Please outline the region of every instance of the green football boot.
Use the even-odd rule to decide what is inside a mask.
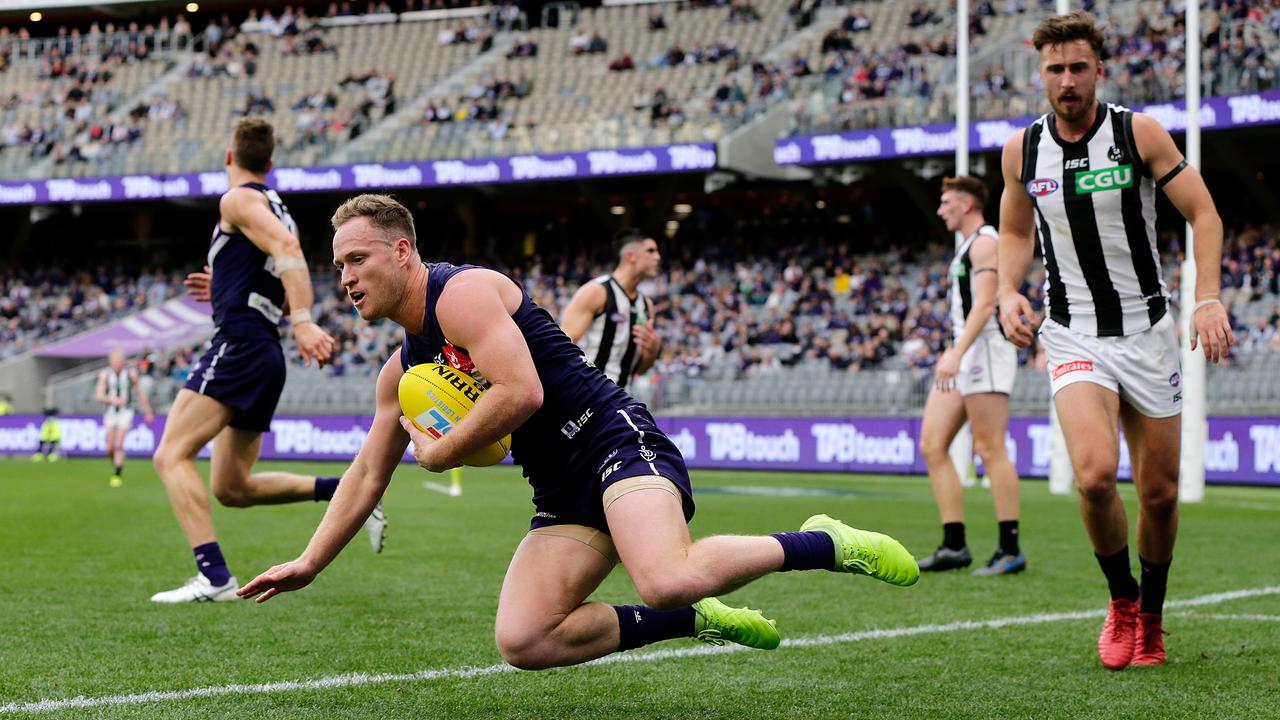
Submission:
[[[867,575],[891,584],[905,587],[915,584],[919,578],[919,567],[914,557],[895,539],[883,534],[853,528],[824,514],[811,516],[802,526],[801,531],[824,531],[833,538],[836,554],[833,570]]]
[[[765,618],[761,611],[747,608],[731,608],[713,596],[699,601],[691,606],[695,612],[694,638],[712,645],[723,645],[730,642],[753,648],[771,650],[779,646],[781,638],[776,626],[776,621]]]

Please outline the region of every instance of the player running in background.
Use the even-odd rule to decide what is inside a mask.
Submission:
[[[118,348],[110,351],[108,358],[109,366],[99,372],[95,390],[95,399],[106,406],[103,418],[107,456],[113,466],[113,473],[110,479],[110,487],[120,487],[126,453],[124,445],[125,438],[133,424],[135,400],[142,407],[146,421],[149,425],[153,419],[152,409],[147,395],[139,386],[139,375],[135,367],[127,366],[124,351]]]
[[[1032,34],[1051,111],[1005,142],[1002,160],[1005,188],[1001,205],[998,304],[1002,326],[1011,341],[1025,348],[1033,339],[1030,302],[1018,292],[1033,255],[1033,227],[1039,236],[1045,260],[1047,316],[1038,336],[1046,351],[1053,396],[1077,482],[1082,517],[1110,591],[1111,603],[1098,643],[1100,660],[1109,669],[1164,663],[1162,609],[1176,536],[1182,393],[1178,342],[1156,247],[1155,192],[1159,187],[1194,229],[1197,273],[1193,314],[1191,349],[1202,343],[1207,360],[1216,363],[1234,342],[1226,311],[1219,300],[1222,224],[1200,173],[1189,167],[1167,131],[1151,117],[1096,100],[1096,85],[1103,76],[1104,31],[1086,11],[1047,18]],[[1117,423],[1123,425],[1139,500],[1137,539],[1142,582],[1135,580],[1130,569],[1127,516],[1115,486],[1119,454]]]
[[[1008,457],[1004,441],[1008,425],[1009,399],[1017,371],[1017,349],[1001,335],[995,315],[997,231],[985,222],[983,211],[989,191],[980,179],[970,176],[944,179],[938,214],[951,232],[959,232],[964,238],[951,265],[949,294],[954,344],[938,359],[934,384],[925,406],[920,442],[943,525],[943,543],[929,556],[920,560],[921,571],[939,571],[967,567],[973,561],[965,539],[963,490],[948,448],[967,418],[973,430],[975,451],[982,459],[990,481],[998,526],[998,547],[988,564],[974,571],[974,575],[995,575],[1021,572],[1027,565],[1019,546],[1019,478]]]
[[[508,278],[489,269],[421,261],[410,211],[388,196],[364,195],[349,200],[334,214],[334,261],[357,312],[366,320],[389,318],[407,329],[402,349],[385,364],[376,382],[376,418],[311,542],[297,560],[270,568],[238,592],[262,600],[308,585],[339,553],[383,493],[411,438],[417,463],[435,473],[456,466],[468,455],[511,433],[513,455],[533,487],[536,513],[509,566],[499,599],[495,635],[502,657],[519,668],[537,669],[582,663],[611,653],[681,636],[774,649],[781,639],[773,623],[754,610],[728,608],[714,598],[771,572],[817,568],[868,575],[899,585],[911,585],[919,578],[916,562],[898,542],[881,534],[856,530],[823,515],[812,516],[798,532],[756,537],[722,536],[691,541],[687,526],[695,505],[681,453],[655,425],[647,410],[590,364],[554,321]],[[489,386],[463,423],[435,442],[402,416],[396,388],[407,367],[435,361],[481,377]],[[584,602],[621,560],[646,605],[615,606]]]
[[[252,472],[285,381],[285,361],[277,329],[287,299],[293,336],[304,362],[326,363],[334,347],[334,340],[316,324],[311,314],[313,297],[308,267],[301,249],[295,224],[277,193],[265,185],[275,141],[272,126],[261,119],[249,118],[238,121],[225,161],[230,190],[220,199],[220,218],[214,230],[208,254],[208,273],[195,273],[187,280],[193,296],[211,300],[216,334],[172,405],[154,461],[195,558],[198,573],[177,589],[155,594],[150,600],[163,603],[234,600],[238,583],[228,568],[215,536],[208,493],[194,463],[198,452],[213,440],[210,476],[213,495],[225,506],[240,507],[332,498],[338,479],[274,472]],[[385,521],[380,508],[371,504],[364,519],[375,553],[381,550]]]
[[[627,227],[615,236],[614,247],[619,262],[613,272],[596,278],[580,287],[564,311],[560,327],[580,347],[585,357],[620,387],[625,388],[633,377],[647,371],[657,358],[662,343],[654,330],[653,305],[652,300],[638,291],[641,281],[652,279],[658,275],[661,259],[656,241],[637,229]]]

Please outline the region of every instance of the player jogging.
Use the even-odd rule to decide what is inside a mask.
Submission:
[[[1208,360],[1216,363],[1234,342],[1225,310],[1219,300],[1222,223],[1200,174],[1188,166],[1169,134],[1151,117],[1096,100],[1095,88],[1104,71],[1100,58],[1105,36],[1090,13],[1078,12],[1046,19],[1032,35],[1051,111],[1005,142],[1002,163],[1005,186],[1001,207],[998,305],[1005,334],[1021,347],[1033,341],[1030,303],[1018,291],[1033,255],[1032,228],[1036,229],[1044,254],[1048,318],[1038,332],[1046,352],[1054,400],[1076,478],[1084,524],[1109,587],[1111,603],[1097,646],[1101,662],[1109,669],[1163,664],[1165,657],[1161,614],[1176,535],[1182,392],[1178,345],[1155,242],[1155,189],[1160,188],[1194,229],[1197,274],[1193,312],[1192,350],[1201,342]],[[1127,516],[1115,485],[1119,455],[1117,423],[1123,425],[1139,500],[1137,536],[1141,584],[1130,571]]]
[[[647,410],[590,364],[554,321],[508,278],[489,269],[420,261],[410,211],[388,196],[364,195],[349,200],[334,214],[334,261],[357,312],[366,320],[389,318],[407,329],[401,351],[386,362],[377,380],[375,417],[368,436],[306,550],[296,560],[271,568],[241,589],[240,596],[265,599],[306,586],[338,554],[382,494],[410,438],[418,464],[435,473],[460,464],[462,458],[510,433],[514,458],[532,484],[536,514],[507,571],[498,603],[495,636],[500,653],[514,667],[537,669],[574,664],[666,639],[690,636],[718,644],[729,642],[769,649],[781,642],[776,627],[756,610],[730,609],[712,597],[779,570],[823,569],[865,574],[899,585],[912,585],[919,576],[915,561],[897,541],[881,534],[856,530],[823,515],[812,516],[798,532],[759,537],[721,536],[691,542],[686,524],[695,511],[688,477],[680,452],[655,425]],[[402,417],[396,387],[406,368],[425,362],[443,362],[482,378],[490,384],[464,422],[435,442]],[[584,602],[620,559],[647,605],[614,606]]]
[[[139,376],[135,367],[127,366],[124,351],[118,348],[110,351],[108,358],[109,367],[99,372],[95,392],[95,399],[106,406],[103,418],[107,456],[113,466],[113,473],[110,479],[110,487],[121,487],[123,467],[126,456],[124,441],[133,424],[135,399],[142,408],[148,425],[153,421],[153,414],[147,395],[138,384]]]
[[[983,212],[989,191],[980,179],[970,176],[944,179],[938,212],[948,230],[965,236],[951,264],[949,298],[954,344],[940,356],[935,372],[935,384],[926,401],[920,442],[943,525],[943,544],[919,563],[921,571],[940,571],[967,567],[973,561],[965,539],[963,499],[960,479],[947,449],[967,418],[973,428],[974,446],[990,479],[998,526],[998,548],[986,565],[975,570],[974,575],[987,576],[1022,572],[1027,562],[1020,549],[1018,477],[1005,448],[1010,396],[1017,369],[1017,349],[1001,335],[995,315],[997,231],[984,221]]]
[[[238,121],[225,161],[230,190],[220,199],[220,215],[208,252],[209,274],[195,273],[187,280],[194,296],[211,301],[215,327],[213,339],[173,404],[153,461],[196,559],[198,573],[177,589],[152,595],[153,602],[171,603],[233,600],[238,584],[229,571],[214,532],[208,495],[194,463],[199,450],[213,440],[210,475],[213,496],[228,507],[330,499],[339,480],[278,472],[250,473],[261,449],[261,433],[268,430],[285,380],[285,362],[277,330],[287,298],[293,336],[304,361],[327,362],[335,341],[315,323],[310,313],[313,299],[309,273],[292,219],[277,193],[264,184],[274,146],[273,128],[261,119],[249,118]],[[380,509],[370,505],[367,526],[375,552],[380,551],[385,523]]]
[[[619,231],[613,243],[619,261],[613,272],[596,278],[580,287],[563,313],[561,324],[565,333],[581,348],[586,358],[603,371],[608,378],[624,388],[635,375],[642,374],[652,366],[660,350],[660,341],[653,328],[653,302],[637,290],[641,281],[658,276],[661,258],[656,241],[633,227]]]

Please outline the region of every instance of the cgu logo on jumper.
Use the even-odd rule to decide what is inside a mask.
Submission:
[[[1133,165],[1121,165],[1114,167],[1079,173],[1075,177],[1075,187],[1077,195],[1132,187],[1134,180]]]

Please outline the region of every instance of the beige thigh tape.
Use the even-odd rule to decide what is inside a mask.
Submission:
[[[562,537],[582,542],[598,552],[614,565],[620,561],[617,552],[609,535],[594,528],[580,525],[564,524],[540,527],[530,530],[529,535],[536,535]]]

